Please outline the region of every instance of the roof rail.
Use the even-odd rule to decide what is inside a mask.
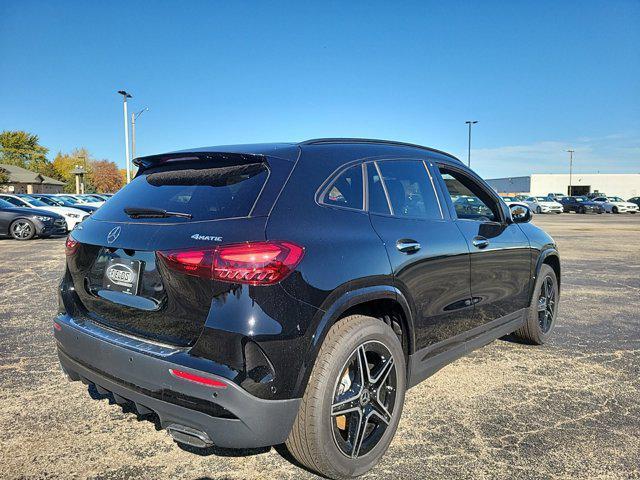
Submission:
[[[363,143],[388,145],[403,146],[417,148],[444,155],[460,162],[460,160],[452,154],[436,149],[416,144],[397,141],[376,139],[356,138],[319,138],[317,139],[312,139],[300,142],[299,145],[311,145],[334,144]]]

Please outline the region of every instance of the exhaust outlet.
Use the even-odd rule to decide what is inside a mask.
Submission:
[[[214,444],[207,433],[193,428],[177,424],[171,424],[165,428],[176,442],[192,446],[198,448],[207,448],[213,446]]]

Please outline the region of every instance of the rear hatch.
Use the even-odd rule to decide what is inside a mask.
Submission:
[[[145,164],[134,180],[107,202],[71,235],[80,243],[68,255],[68,266],[81,315],[111,328],[156,341],[184,346],[193,344],[201,332],[213,301],[233,292],[237,285],[175,270],[167,258],[167,252],[188,249],[209,251],[223,245],[245,242],[264,241],[267,215],[293,166],[292,161],[259,155],[219,154],[198,154],[184,158],[154,158]]]

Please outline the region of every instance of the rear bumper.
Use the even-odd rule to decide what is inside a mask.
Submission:
[[[109,339],[107,331],[101,336],[95,326],[89,329],[77,323],[67,315],[61,315],[54,320],[61,327],[54,330],[58,348],[58,355],[63,369],[72,381],[81,380],[94,385],[100,393],[112,393],[117,402],[132,402],[140,413],[156,412],[162,427],[171,429],[175,425],[200,432],[204,432],[214,445],[226,448],[252,448],[280,444],[286,440],[298,410],[300,399],[274,400],[260,399],[250,394],[226,378],[173,362],[171,351],[145,342],[133,342],[128,345],[118,344],[118,338]],[[175,377],[169,372],[174,369],[226,383],[226,388],[215,388]]]

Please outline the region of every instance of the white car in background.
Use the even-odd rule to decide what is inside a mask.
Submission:
[[[72,199],[79,203],[91,206],[98,208],[104,204],[104,201],[99,201],[95,198],[84,195],[72,194],[58,194],[58,196],[64,197],[70,199]]]
[[[505,202],[508,206],[516,205],[523,206],[527,207],[527,208],[531,209],[531,208],[527,202],[521,201],[518,197],[514,196],[500,195],[500,196]]]
[[[41,210],[49,211],[63,216],[67,226],[67,230],[70,231],[74,229],[76,225],[81,222],[89,216],[87,212],[70,207],[60,206],[52,206],[47,204],[36,198],[23,194],[0,194],[0,198],[18,207],[25,208],[34,208]]]
[[[563,213],[564,209],[562,204],[548,197],[542,196],[531,196],[526,198],[525,202],[533,212],[538,214],[543,213],[556,213],[558,214]]]
[[[619,197],[611,196],[609,197],[597,197],[592,199],[592,201],[600,204],[606,213],[630,213],[635,214],[639,209],[638,205],[630,202],[625,201]]]

